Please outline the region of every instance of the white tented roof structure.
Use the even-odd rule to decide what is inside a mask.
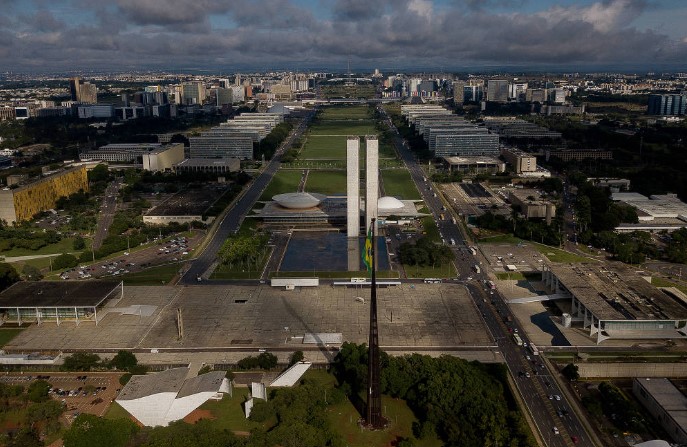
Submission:
[[[220,398],[223,393],[231,394],[231,386],[223,371],[212,372],[187,379],[188,367],[170,369],[156,374],[133,376],[117,397],[116,402],[126,410],[142,424],[148,426],[167,426],[170,422],[182,419],[208,400]]]
[[[644,442],[637,444],[635,444],[635,447],[671,447],[671,446],[667,441],[661,440],[651,440],[649,441]]]
[[[293,386],[312,365],[312,362],[298,362],[292,366],[274,380],[269,386],[272,387],[289,387]]]

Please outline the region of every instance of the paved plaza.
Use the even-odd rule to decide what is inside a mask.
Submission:
[[[340,333],[345,342],[367,343],[369,320],[369,289],[325,286],[288,291],[267,286],[229,286],[199,285],[172,287],[125,287],[123,298],[108,305],[108,312],[96,325],[92,323],[45,323],[31,327],[12,340],[6,349],[23,352],[85,350],[100,352],[122,349],[161,350],[173,348],[180,350],[252,348],[280,348],[304,350],[303,337],[307,334],[323,334]],[[461,284],[404,284],[378,290],[378,309],[381,346],[402,351],[406,348],[411,351],[443,347],[456,348],[486,347],[492,345],[491,339],[472,300]],[[184,336],[179,340],[177,326],[177,309],[181,310]],[[136,314],[136,309],[146,310]]]

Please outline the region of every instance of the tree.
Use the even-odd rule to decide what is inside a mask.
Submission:
[[[30,264],[25,264],[22,270],[22,274],[27,281],[39,281],[44,278],[41,272],[37,267]]]
[[[129,370],[134,367],[138,364],[136,356],[132,352],[124,350],[119,350],[110,362],[110,366],[119,370]]]
[[[44,380],[36,380],[31,383],[27,389],[28,399],[33,402],[43,402],[49,399],[49,391],[51,387],[51,384]]]
[[[22,428],[12,437],[6,447],[43,447],[44,445],[35,429],[26,427],[27,428]]]
[[[570,381],[574,381],[579,379],[579,374],[577,365],[571,363],[567,365],[566,365],[561,371],[564,376]]]
[[[70,254],[64,253],[54,258],[52,265],[54,269],[58,270],[75,267],[78,263],[78,259],[74,256]]]
[[[63,437],[64,447],[89,447],[96,446],[123,447],[127,445],[133,436],[139,430],[134,422],[128,419],[122,419],[110,420],[101,418],[90,414],[83,413],[74,420],[72,425]]]
[[[77,236],[74,238],[73,245],[73,249],[76,250],[83,250],[86,246],[84,238],[81,236]]]
[[[107,165],[103,164],[99,164],[89,171],[88,172],[88,180],[91,182],[102,182],[110,180],[110,174]]]
[[[20,280],[19,275],[13,266],[7,263],[0,262],[0,291],[5,289],[14,283]]]
[[[69,371],[90,371],[94,367],[100,362],[100,358],[97,354],[81,352],[78,352],[66,357],[63,364],[63,369]]]
[[[299,362],[303,361],[304,357],[304,355],[303,351],[296,351],[290,356],[289,366],[291,366]]]
[[[263,369],[268,370],[273,368],[277,366],[278,360],[276,356],[267,352],[263,352],[258,357],[258,365]]]
[[[201,375],[206,374],[212,372],[212,367],[209,365],[205,365],[201,367],[198,372],[198,375]]]

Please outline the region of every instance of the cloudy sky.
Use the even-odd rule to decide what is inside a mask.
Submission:
[[[649,70],[665,67],[687,70],[687,0],[148,0],[0,0],[0,71],[24,70],[56,71],[78,69],[257,69],[345,68],[349,58],[354,68],[433,68],[453,69],[504,66],[531,68],[643,67]]]

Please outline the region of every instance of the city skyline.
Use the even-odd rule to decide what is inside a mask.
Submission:
[[[120,0],[106,4],[87,0],[68,0],[57,2],[34,1],[23,2],[4,1],[0,19],[0,65],[7,71],[166,69],[273,69],[341,68],[347,65],[404,68],[421,67],[451,70],[472,68],[505,67],[536,69],[591,69],[633,67],[649,70],[682,69],[687,52],[687,33],[682,25],[687,17],[687,5],[677,0],[558,0],[554,3],[541,0],[415,0],[368,2],[357,0],[316,1],[296,0],[273,0],[222,2],[213,0],[160,2],[155,0]]]

